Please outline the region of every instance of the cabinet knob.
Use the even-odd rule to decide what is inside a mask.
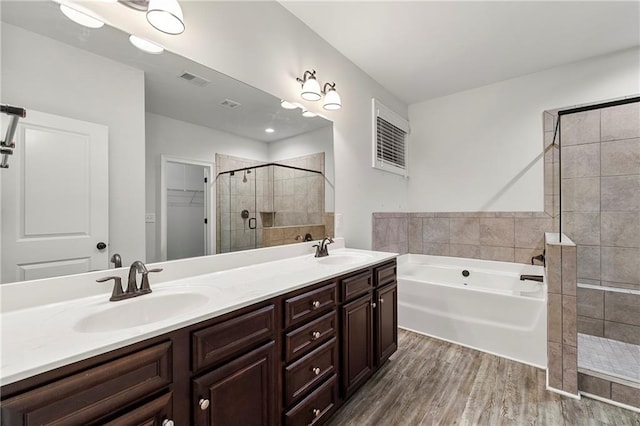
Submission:
[[[376,308],[377,304],[374,302],[371,303],[372,308]]]
[[[318,331],[313,331],[311,334],[312,340],[317,340],[320,336],[322,334]]]
[[[210,401],[207,399],[200,399],[198,403],[199,406],[202,411],[206,410],[209,406],[210,405]]]
[[[318,417],[320,415],[321,411],[322,410],[317,409],[313,409],[312,412],[314,416],[314,417]]]
[[[384,303],[384,299],[382,298],[380,298],[379,301],[381,304]]]
[[[316,309],[320,307],[320,301],[315,300],[315,301],[312,302],[312,305],[313,309]]]
[[[168,419],[164,419],[162,422],[162,426],[174,426],[174,422],[172,420]]]
[[[313,369],[312,367],[312,371],[317,377],[320,374],[321,370],[319,367],[314,367]]]

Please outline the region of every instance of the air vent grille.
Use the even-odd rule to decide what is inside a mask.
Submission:
[[[209,84],[211,82],[209,81],[204,78],[191,73],[186,71],[179,75],[178,77],[186,81],[199,87],[203,87]]]
[[[229,109],[234,109],[242,105],[240,103],[229,99],[226,99],[220,102],[221,107],[222,106]]]

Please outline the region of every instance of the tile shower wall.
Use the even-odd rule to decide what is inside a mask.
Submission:
[[[606,287],[640,290],[640,103],[623,105],[563,116],[561,133],[562,157],[562,230],[577,244],[578,268],[578,283]],[[614,339],[640,345],[640,295],[606,291],[594,288],[579,287],[578,292],[578,331],[582,333]]]

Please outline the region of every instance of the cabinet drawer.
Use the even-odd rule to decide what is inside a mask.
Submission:
[[[172,352],[171,342],[165,342],[70,376],[16,396],[2,402],[2,423],[9,425],[76,424],[84,424],[96,421],[172,383],[172,372],[171,368]]]
[[[284,301],[285,320],[285,328],[301,323],[315,316],[318,312],[325,311],[336,306],[336,283],[331,283],[320,288],[289,298]]]
[[[371,290],[373,286],[372,274],[368,270],[360,274],[341,280],[341,293],[342,301],[345,302],[350,300]]]
[[[290,332],[285,335],[285,358],[287,362],[319,346],[320,344],[336,334],[337,320],[337,315],[336,311],[332,311],[309,323]]]
[[[104,426],[153,426],[161,426],[165,420],[172,420],[172,392],[169,392],[137,408],[132,410],[121,416],[105,424]]]
[[[273,304],[197,331],[192,333],[192,362],[193,370],[196,371],[225,359],[275,337],[275,308]]]
[[[306,426],[324,422],[332,413],[337,402],[337,382],[335,374],[316,390],[292,409],[285,414],[285,424],[288,426],[295,426],[302,425]]]
[[[291,405],[294,401],[302,396],[319,383],[336,373],[338,366],[338,350],[336,337],[327,342],[299,360],[293,363],[285,368],[285,399],[286,405]]]
[[[376,278],[376,285],[381,286],[395,281],[397,275],[396,264],[395,262],[392,264],[386,265],[375,270]]]

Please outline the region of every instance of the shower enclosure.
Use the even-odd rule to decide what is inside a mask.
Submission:
[[[243,167],[219,173],[216,180],[217,202],[217,252],[221,253],[300,242],[306,239],[320,239],[332,233],[327,221],[325,211],[325,180],[323,172],[284,164],[269,163],[253,166]]]
[[[560,235],[565,234],[577,245],[577,311],[578,387],[580,392],[601,397],[640,408],[640,97],[631,97],[610,102],[545,112],[545,210],[556,218],[559,214]]]

